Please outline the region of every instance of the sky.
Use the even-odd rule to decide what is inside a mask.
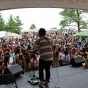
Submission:
[[[63,10],[59,8],[27,8],[23,9],[18,9],[8,10],[0,11],[2,14],[5,21],[7,21],[9,17],[11,14],[15,17],[15,16],[19,16],[21,20],[24,25],[22,26],[23,30],[28,30],[30,28],[31,24],[35,24],[37,29],[39,29],[41,27],[48,29],[53,28],[51,27],[55,27],[59,28],[59,26],[60,28],[59,23],[61,19],[61,15],[60,17],[59,12]]]

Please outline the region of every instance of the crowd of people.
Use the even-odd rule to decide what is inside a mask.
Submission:
[[[28,33],[23,33],[22,35],[22,39],[17,39],[19,38],[13,39],[15,38],[5,39],[1,38],[0,41],[0,71],[1,73],[4,72],[5,68],[12,65],[17,64],[19,64],[24,70],[25,71],[29,71],[34,69],[37,70],[39,69],[39,60],[40,56],[39,52],[34,53],[30,51],[33,51],[35,46],[35,42],[39,37],[37,32],[35,32],[31,35],[26,34]],[[74,34],[74,30],[73,32],[72,30],[67,32],[61,31],[48,31],[46,35],[48,38],[52,40],[53,52],[53,60],[51,64],[52,69],[53,68],[57,66],[60,66],[67,65],[71,64],[71,59],[74,57],[80,57],[80,56],[84,58],[86,63],[88,62],[88,39],[87,37],[83,37],[79,38],[71,36]]]

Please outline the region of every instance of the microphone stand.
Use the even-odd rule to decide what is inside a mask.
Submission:
[[[35,77],[35,73],[34,62],[34,57],[33,59],[33,77]]]
[[[31,77],[33,78],[31,78],[27,81],[34,85],[39,83],[39,77],[36,77],[35,74],[34,61],[34,57],[33,60],[33,75]],[[30,75],[29,74],[29,76],[30,76]]]
[[[36,77],[35,74],[34,62],[34,56],[33,59],[33,76],[31,77]],[[30,51],[29,51],[32,55],[34,53]],[[34,54],[38,54],[40,53],[36,53]],[[29,74],[29,76],[30,76],[30,75]],[[38,77],[37,76],[37,78],[38,78]]]

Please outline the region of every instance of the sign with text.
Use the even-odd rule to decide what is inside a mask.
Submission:
[[[88,0],[0,0],[0,10],[10,9],[25,8],[71,8],[84,9],[88,9]]]

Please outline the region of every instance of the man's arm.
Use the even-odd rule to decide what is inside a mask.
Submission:
[[[35,49],[30,53],[37,53],[37,51],[39,50]]]

